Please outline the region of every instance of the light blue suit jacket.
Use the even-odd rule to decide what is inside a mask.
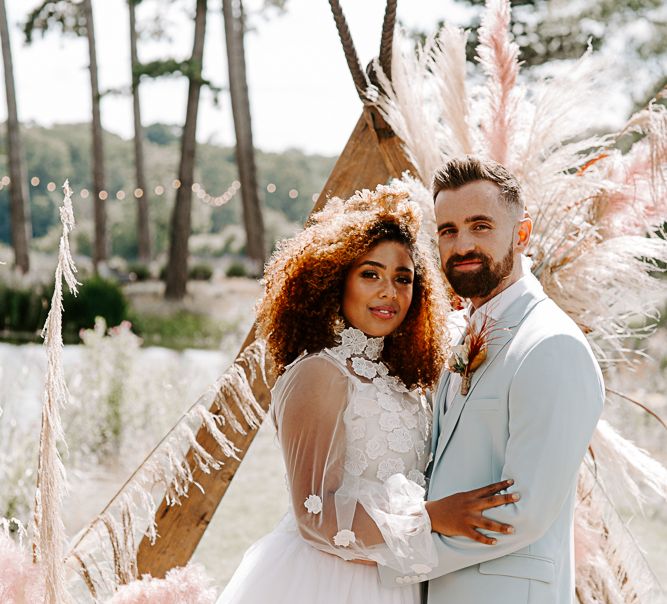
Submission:
[[[509,478],[515,481],[514,489],[522,494],[519,502],[490,510],[485,515],[514,526],[515,534],[498,536],[497,545],[489,546],[461,537],[446,537],[433,533],[439,559],[438,565],[425,575],[401,576],[387,567],[379,567],[381,581],[387,585],[429,580],[428,604],[572,604],[574,593],[573,518],[578,470],[600,415],[604,399],[604,387],[601,372],[586,339],[574,322],[545,295],[538,281],[530,274],[528,290],[502,314],[492,335],[486,361],[474,372],[467,396],[457,393],[444,414],[444,404],[449,382],[449,373],[442,379],[435,397],[431,465],[428,499],[433,500]]]

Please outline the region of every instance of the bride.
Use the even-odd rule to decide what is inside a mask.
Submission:
[[[436,384],[445,361],[445,304],[436,266],[426,246],[418,240],[420,210],[404,192],[380,185],[375,192],[362,191],[347,201],[332,199],[304,231],[281,245],[267,266],[265,295],[258,308],[258,334],[265,339],[279,377],[272,391],[272,414],[285,460],[291,507],[277,528],[250,548],[217,604],[289,603],[294,604],[411,604],[420,601],[416,583],[389,589],[379,584],[375,564],[385,565],[415,576],[427,573],[437,560],[431,536],[431,522],[424,505],[425,470],[430,454],[430,409],[422,392]],[[486,509],[511,502],[510,495],[497,495],[512,482],[508,481],[442,499],[445,532],[492,544],[493,539],[476,529],[507,532],[512,528],[492,521],[481,514]]]

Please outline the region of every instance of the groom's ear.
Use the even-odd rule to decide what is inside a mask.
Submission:
[[[518,249],[522,251],[526,249],[529,243],[532,232],[533,223],[531,217],[526,210],[523,217],[519,222],[519,226],[516,237],[516,244]]]

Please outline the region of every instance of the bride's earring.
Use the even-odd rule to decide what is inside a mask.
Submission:
[[[333,323],[333,331],[335,336],[339,337],[346,327],[345,320],[341,313],[340,308],[340,304],[336,311]]]

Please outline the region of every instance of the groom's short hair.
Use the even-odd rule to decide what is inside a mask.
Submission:
[[[432,189],[434,202],[439,193],[443,190],[453,190],[475,181],[484,180],[494,183],[499,187],[502,197],[510,210],[523,213],[524,207],[521,190],[518,180],[501,164],[489,159],[483,159],[472,156],[463,156],[465,157],[451,159],[434,173]]]

